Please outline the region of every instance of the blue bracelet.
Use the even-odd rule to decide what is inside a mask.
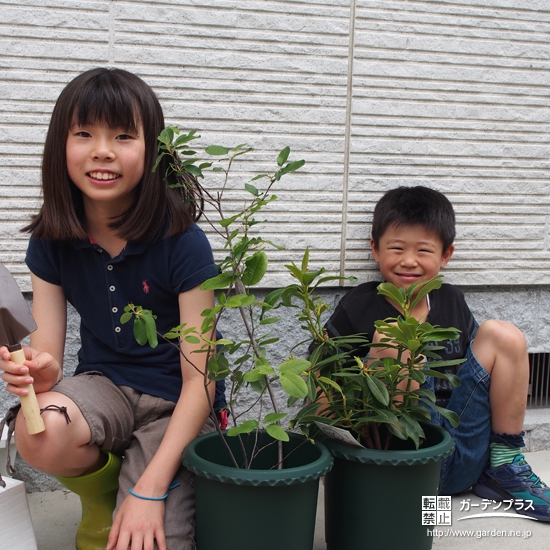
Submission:
[[[162,501],[166,499],[168,497],[169,491],[181,485],[179,484],[181,483],[173,481],[169,487],[168,491],[164,496],[160,497],[149,497],[138,494],[134,492],[133,488],[129,489],[130,494],[138,498],[143,500],[156,501]]]

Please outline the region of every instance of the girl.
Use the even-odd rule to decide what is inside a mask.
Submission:
[[[77,532],[78,550],[134,550],[195,548],[193,523],[194,501],[190,475],[181,465],[182,450],[199,433],[213,429],[203,377],[205,354],[192,354],[197,346],[181,341],[182,350],[195,366],[186,361],[171,344],[161,341],[156,349],[136,344],[130,323],[119,323],[125,306],[131,301],[157,313],[158,330],[162,333],[181,323],[200,328],[203,309],[213,307],[213,292],[199,290],[203,281],[217,274],[209,244],[201,230],[194,223],[201,215],[182,189],[168,188],[166,163],[151,171],[157,156],[157,138],[164,126],[163,112],[153,90],[137,76],[123,70],[100,69],[86,71],[67,85],[55,105],[45,144],[42,169],[43,207],[25,230],[32,233],[26,257],[33,285],[33,314],[38,327],[25,351],[27,361],[22,367],[11,362],[6,347],[0,348],[2,376],[10,392],[21,397],[28,392],[21,387],[33,382],[47,430],[39,435],[28,435],[20,412],[16,420],[18,450],[23,458],[36,469],[54,475],[67,487],[81,496],[84,516]],[[67,318],[66,299],[73,305],[81,316],[81,346],[75,377],[61,379]],[[213,400],[214,384],[207,388]]]

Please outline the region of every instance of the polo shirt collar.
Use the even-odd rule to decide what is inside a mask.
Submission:
[[[142,254],[149,247],[151,243],[149,242],[142,242],[128,241],[126,246],[121,253],[117,258],[123,259],[125,256],[130,255]],[[89,237],[87,237],[82,239],[78,239],[75,243],[75,248],[79,249],[91,248],[98,249],[102,248]]]

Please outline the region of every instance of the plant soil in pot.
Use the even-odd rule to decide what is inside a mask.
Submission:
[[[438,426],[428,423],[422,423],[426,437],[425,441],[417,451],[412,444],[409,450],[379,450],[356,447],[324,437],[323,441],[335,459],[333,470],[326,476],[325,493],[325,531],[328,550],[402,550],[406,548],[417,550],[429,550],[432,546],[433,538],[422,524],[422,496],[437,496],[441,461],[453,452],[454,443],[449,433]],[[405,442],[394,439],[401,447]]]
[[[332,466],[333,460],[327,448],[321,443],[308,441],[301,435],[290,433],[290,441],[283,444],[284,465],[282,469],[277,469],[278,456],[277,446],[272,444],[262,450],[254,461],[252,469],[235,468],[219,434],[212,433],[195,439],[185,450],[183,456],[183,464],[195,474],[196,502],[196,537],[198,550],[219,550],[223,548],[243,550],[311,550],[313,546],[319,478],[327,473]],[[266,433],[260,432],[243,436],[242,440],[246,447],[251,447],[257,434],[266,445],[273,441]],[[238,461],[243,460],[238,437],[225,437]]]

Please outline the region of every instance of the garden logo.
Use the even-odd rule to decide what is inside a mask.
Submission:
[[[422,496],[422,525],[430,526],[451,525],[452,514],[451,497],[449,496]]]

